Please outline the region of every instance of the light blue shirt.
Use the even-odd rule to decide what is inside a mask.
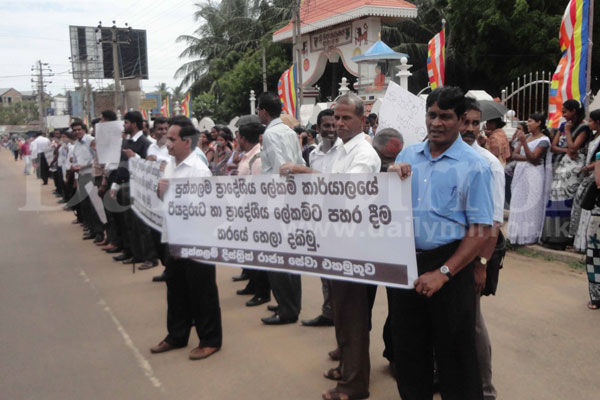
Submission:
[[[417,250],[430,250],[463,238],[469,226],[475,224],[492,225],[493,217],[493,199],[491,186],[492,176],[489,164],[473,149],[465,143],[459,135],[453,144],[442,154],[434,159],[431,155],[428,141],[407,147],[397,156],[396,161],[410,164],[412,169],[412,199],[415,242]]]

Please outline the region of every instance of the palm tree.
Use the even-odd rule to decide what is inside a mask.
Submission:
[[[162,99],[166,97],[170,94],[166,83],[162,82],[160,82],[155,86],[156,92],[160,94]]]
[[[224,57],[233,51],[244,52],[249,49],[259,48],[261,39],[289,21],[292,9],[290,6],[294,0],[224,0],[219,3],[210,0],[194,5],[199,8],[194,15],[195,20],[202,23],[192,35],[180,35],[176,41],[186,43],[187,47],[179,56],[183,59],[191,59],[181,66],[175,73],[175,78],[182,78],[181,86],[196,86],[208,91],[212,83],[207,76],[212,60]]]

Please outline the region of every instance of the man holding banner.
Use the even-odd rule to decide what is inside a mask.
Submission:
[[[490,235],[493,218],[492,176],[488,163],[458,136],[460,123],[464,118],[466,104],[463,93],[457,87],[443,87],[433,91],[427,98],[426,124],[428,135],[427,141],[409,147],[402,151],[388,171],[396,171],[403,180],[412,175],[412,197],[415,239],[419,277],[414,283],[414,290],[391,289],[389,305],[398,388],[403,400],[429,399],[433,397],[433,360],[435,355],[439,372],[442,397],[450,399],[479,400],[483,398],[475,341],[476,300],[472,265],[480,259]]]
[[[190,360],[199,360],[209,357],[220,349],[222,344],[222,327],[215,265],[193,261],[190,258],[168,257],[166,268],[167,300],[167,325],[168,335],[157,345],[151,348],[151,353],[160,353],[187,346],[193,322],[201,343],[189,353]],[[203,177],[211,176],[210,170],[194,150],[199,138],[199,133],[188,118],[179,116],[169,120],[169,129],[167,135],[169,154],[175,158],[167,164],[163,177],[159,183],[158,194],[161,199],[169,186],[169,179]],[[163,224],[163,242],[169,242],[167,224]]]
[[[322,394],[324,400],[341,399],[363,399],[369,397],[370,360],[369,353],[369,334],[371,326],[371,311],[377,287],[373,285],[339,280],[330,280],[334,323],[340,356],[340,365],[324,373],[326,378],[338,381],[337,387]],[[284,164],[281,168],[281,174],[286,175],[291,172],[353,173],[376,173],[380,171],[381,162],[375,150],[366,140],[362,131],[365,120],[363,101],[354,94],[346,94],[337,100],[334,113],[336,131],[341,143],[326,153],[322,162],[317,164],[326,167],[321,171],[312,170],[302,165]]]

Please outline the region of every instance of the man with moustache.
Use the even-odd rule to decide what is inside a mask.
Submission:
[[[187,346],[193,323],[201,343],[189,353],[189,359],[194,360],[205,359],[220,350],[222,343],[222,327],[215,265],[198,262],[188,259],[169,256],[166,265],[167,303],[167,325],[168,335],[157,345],[149,350],[155,354]],[[188,118],[181,116],[170,118],[167,136],[169,153],[173,158],[166,166],[163,177],[159,182],[158,195],[162,198],[169,185],[169,178],[191,178],[211,176],[211,172],[201,158],[194,150],[199,138],[199,133]],[[165,223],[162,232],[162,241],[168,244],[169,234]]]
[[[369,351],[371,320],[371,309],[376,290],[374,285],[337,280],[331,280],[330,283],[334,325],[339,352],[339,366],[326,372],[325,377],[338,382],[336,387],[322,394],[324,400],[364,399],[369,397],[370,364]],[[328,173],[376,173],[380,171],[381,162],[376,152],[366,139],[362,131],[365,119],[363,101],[355,94],[347,94],[338,98],[334,111],[335,127],[338,136],[342,143],[334,143],[335,149],[331,148],[323,158],[320,171],[300,165],[284,164],[280,169],[280,174],[321,172]]]
[[[463,141],[458,131],[465,116],[465,99],[461,89],[454,87],[443,87],[430,92],[426,102],[427,141],[404,148],[388,171],[397,173],[402,180],[411,176],[414,233],[417,256],[418,278],[414,283],[414,290],[390,288],[390,317],[397,384],[400,396],[405,400],[431,399],[433,395],[433,361],[435,353],[440,379],[440,390],[443,399],[479,400],[483,398],[481,381],[475,343],[476,295],[473,274],[474,263],[490,238],[493,216],[492,177],[489,165],[477,152]]]
[[[505,174],[501,163],[493,154],[479,145],[475,139],[479,136],[481,120],[481,112],[476,100],[466,97],[466,113],[461,123],[460,131],[463,141],[469,145],[489,163],[493,178],[493,199],[494,211],[492,232],[475,262],[474,271],[476,293],[476,320],[475,333],[478,362],[482,380],[484,400],[495,400],[497,396],[496,390],[492,383],[491,352],[491,345],[487,329],[482,314],[480,304],[480,295],[495,294],[499,270],[502,266],[505,244],[504,237],[500,231],[504,218],[503,210],[505,193]]]

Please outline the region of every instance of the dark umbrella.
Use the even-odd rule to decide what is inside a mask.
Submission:
[[[508,112],[507,108],[501,103],[491,100],[479,100],[478,102],[482,113],[481,119],[484,121],[487,121],[492,119],[501,118]]]

